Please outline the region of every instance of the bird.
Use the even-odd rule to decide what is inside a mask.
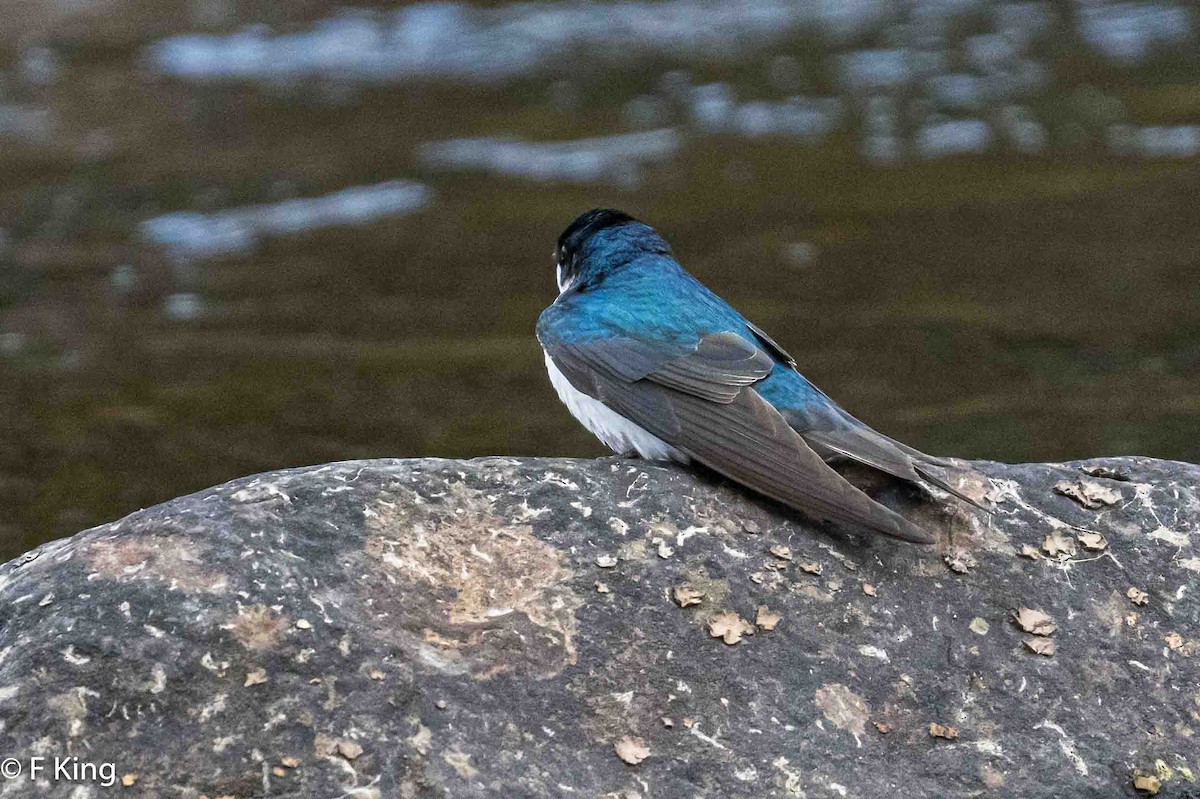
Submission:
[[[935,539],[927,530],[867,496],[826,463],[844,457],[918,486],[941,489],[983,510],[987,509],[950,484],[946,473],[965,469],[887,437],[852,416],[801,374],[796,361],[778,342],[685,270],[673,256],[670,246],[656,230],[619,210],[596,208],[581,215],[563,231],[554,250],[558,296],[541,314],[535,327],[551,384],[571,415],[616,454],[651,460],[701,464],[748,489],[816,519],[854,526],[910,542],[931,544]]]

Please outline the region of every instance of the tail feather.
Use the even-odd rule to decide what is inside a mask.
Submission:
[[[827,457],[834,454],[847,457],[909,482],[930,485],[945,491],[978,509],[990,513],[994,512],[967,495],[949,482],[945,473],[949,471],[961,473],[971,471],[948,460],[930,456],[878,432],[838,408],[836,413],[820,421],[793,413],[787,416],[789,422],[812,447]]]
[[[933,472],[930,463],[916,462],[913,467],[920,477],[925,481],[969,504],[989,514],[993,514],[994,510],[985,506],[948,482],[946,478]],[[951,466],[942,468],[956,468]],[[936,462],[931,459],[932,464]]]

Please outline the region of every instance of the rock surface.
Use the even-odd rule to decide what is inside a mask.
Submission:
[[[0,796],[94,797],[107,792],[97,779],[28,778],[30,757],[111,765],[121,795],[163,797],[653,797],[1118,796],[1157,786],[1161,796],[1200,796],[1200,548],[1200,466],[1133,458],[1050,465],[974,464],[984,479],[964,488],[998,508],[992,518],[894,486],[878,487],[879,498],[939,533],[934,548],[863,538],[797,519],[702,474],[626,460],[387,460],[351,462],[258,475],[187,496],[36,550],[0,568],[0,750],[25,770],[0,782]]]

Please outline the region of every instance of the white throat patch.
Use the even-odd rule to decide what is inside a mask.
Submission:
[[[563,265],[559,263],[556,270],[556,281],[560,296],[574,285],[575,278],[567,279]]]

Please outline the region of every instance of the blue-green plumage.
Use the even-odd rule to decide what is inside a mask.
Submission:
[[[537,331],[556,390],[575,416],[612,448],[649,457],[697,460],[756,491],[817,516],[855,523],[909,540],[930,540],[924,531],[866,497],[823,463],[822,457],[846,455],[902,478],[952,490],[942,471],[948,465],[880,435],[848,414],[796,370],[794,360],[769,336],[688,273],[672,258],[668,244],[651,228],[619,212],[598,209],[580,217],[562,235],[556,252],[560,295],[538,320]]]

